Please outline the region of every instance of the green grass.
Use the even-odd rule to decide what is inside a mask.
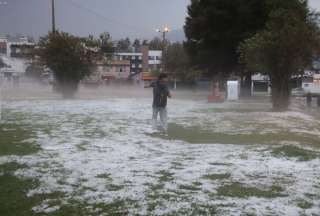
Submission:
[[[86,203],[85,201],[73,200],[68,203],[68,205],[62,205],[60,209],[54,212],[45,215],[50,216],[98,216],[102,215],[107,216],[124,216],[128,215],[129,211],[129,209],[134,208],[135,204],[136,206],[136,201],[128,199],[124,200],[120,199],[117,199],[110,203],[104,203],[94,204],[94,205]],[[42,215],[44,214],[39,214]]]
[[[221,215],[217,210],[216,206],[212,206],[207,204],[191,203],[190,207],[186,209],[180,209],[176,211],[174,211],[168,214],[165,215],[168,216],[175,216],[179,215],[196,216],[208,216]]]
[[[82,141],[81,143],[76,145],[76,146],[79,151],[86,151],[87,149],[88,144],[89,146],[89,142],[87,141]]]
[[[0,176],[0,204],[0,215],[11,216],[29,215],[28,216],[36,215],[32,210],[33,207],[37,205],[42,201],[46,199],[53,199],[61,197],[63,195],[60,193],[44,194],[40,195],[36,195],[32,197],[27,197],[27,192],[32,189],[36,188],[40,183],[35,179],[27,179],[19,178],[13,174],[17,169],[27,169],[27,166],[15,163],[8,163],[0,165],[0,173],[2,173]]]
[[[298,142],[306,144],[310,144],[319,145],[319,140],[318,136],[310,135],[304,135],[295,133],[291,133],[287,131],[280,132],[276,133],[259,133],[254,131],[250,134],[232,134],[210,131],[201,128],[196,126],[192,127],[187,127],[172,123],[174,124],[169,124],[168,135],[169,136],[165,136],[159,133],[149,134],[151,136],[169,140],[181,140],[193,144],[210,144],[214,143],[225,144],[276,144],[282,141],[291,141]]]
[[[295,158],[301,161],[309,161],[315,159],[319,157],[319,154],[315,152],[308,150],[295,146],[294,146],[287,145],[276,148],[275,147],[272,151],[272,154],[277,157],[284,157],[291,158]]]
[[[202,188],[196,185],[192,184],[193,185],[179,185],[179,189],[182,190],[192,191],[190,192],[194,191],[192,192],[198,191],[202,190],[200,189]]]
[[[263,190],[253,187],[251,187],[245,186],[239,183],[232,183],[232,184],[221,186],[217,191],[217,196],[235,197],[240,198],[253,197],[272,198],[285,196],[282,194],[283,190],[281,187],[277,186],[273,186],[268,190]]]
[[[313,203],[309,202],[305,200],[299,200],[297,204],[297,206],[303,209],[309,209],[313,207]]]
[[[225,108],[220,108],[202,109],[194,111],[196,113],[225,113],[229,112],[236,113],[242,113],[246,114],[247,113],[264,112],[271,112],[271,109],[261,108],[263,107],[257,108],[258,107],[250,108],[238,108],[240,107],[233,108],[229,108],[223,107]]]
[[[203,176],[204,179],[212,180],[216,180],[227,179],[231,177],[232,176],[228,173],[224,173],[226,174],[208,174]]]
[[[158,176],[158,181],[161,183],[166,182],[170,182],[174,180],[174,176],[173,178],[174,173],[172,173],[166,170],[162,170],[156,173],[159,177]]]
[[[40,150],[40,147],[36,143],[31,140],[30,139],[34,138],[34,134],[26,125],[6,124],[0,124],[0,156],[11,155],[19,155],[17,156],[27,155],[35,153]]]
[[[42,215],[51,216],[86,216],[90,215],[94,216],[103,215],[111,216],[116,215],[128,215],[129,209],[135,208],[138,202],[129,199],[123,200],[118,199],[110,203],[89,204],[83,201],[68,199],[68,203],[64,204],[60,201],[64,198],[64,194],[60,192],[56,192],[48,194],[43,194],[35,195],[31,197],[27,197],[28,191],[39,186],[39,182],[35,179],[22,179],[14,175],[14,172],[19,169],[27,169],[27,165],[22,165],[15,163],[0,164],[0,215],[7,216],[44,216]],[[57,211],[45,214],[41,213],[38,214],[32,211],[32,208],[38,205],[43,201],[49,199],[49,207],[57,206],[61,207]]]
[[[231,164],[229,163],[223,163],[217,162],[213,162],[211,163],[210,164],[210,165],[215,166],[231,166]]]
[[[109,181],[112,181],[111,174],[107,173],[102,174],[98,175],[95,177],[105,179]]]

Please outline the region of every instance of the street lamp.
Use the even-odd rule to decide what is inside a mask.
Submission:
[[[51,0],[51,4],[52,14],[52,33],[55,34],[56,32],[55,17],[55,1],[53,0]]]
[[[162,40],[163,45],[162,50],[162,69],[164,73],[165,71],[165,62],[164,57],[165,57],[166,41],[166,34],[170,32],[170,31],[169,27],[165,27],[161,30],[162,29],[156,29],[157,32],[162,33],[162,35],[163,39],[162,37],[163,42]]]

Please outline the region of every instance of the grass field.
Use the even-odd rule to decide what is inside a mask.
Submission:
[[[320,118],[314,115],[296,108],[284,113],[271,112],[269,103],[263,101],[216,104],[208,104],[204,101],[174,100],[169,102],[169,134],[162,134],[152,130],[150,124],[151,107],[149,99],[124,99],[61,101],[63,100],[28,100],[8,101],[3,104],[3,118],[0,125],[0,215],[8,216],[33,215],[64,216],[93,215],[217,215],[320,215]]]

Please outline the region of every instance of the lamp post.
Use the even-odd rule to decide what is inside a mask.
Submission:
[[[162,45],[163,43],[162,48],[162,69],[164,73],[165,71],[165,58],[166,42],[166,34],[170,32],[170,29],[168,27],[164,27],[162,30],[160,29],[155,30],[160,33],[162,33]]]
[[[52,12],[52,33],[54,34],[56,32],[55,21],[55,0],[51,0]]]

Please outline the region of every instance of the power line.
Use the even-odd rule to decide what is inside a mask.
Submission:
[[[79,9],[81,9],[91,14],[95,15],[95,16],[104,20],[112,24],[114,24],[126,27],[127,30],[128,28],[136,32],[141,34],[141,31],[145,31],[147,29],[138,28],[118,21],[107,17],[91,9],[84,6],[73,0],[66,0],[75,7]]]

